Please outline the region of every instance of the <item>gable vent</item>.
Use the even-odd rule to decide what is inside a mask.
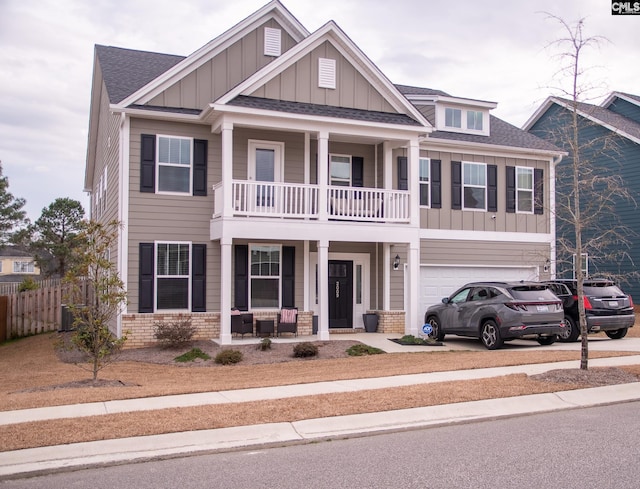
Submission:
[[[336,89],[336,59],[319,58],[318,82],[319,88],[323,88]]]
[[[264,32],[264,55],[269,56],[280,56],[281,52],[281,30],[273,28],[265,27]]]

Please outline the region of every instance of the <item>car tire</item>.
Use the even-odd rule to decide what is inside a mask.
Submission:
[[[495,321],[491,320],[487,320],[480,326],[480,338],[484,346],[489,350],[495,350],[500,348],[503,344],[503,340],[502,340],[498,326]]]
[[[627,333],[628,329],[629,328],[620,328],[622,329],[606,331],[605,330],[605,334],[611,339],[621,339],[625,337]]]
[[[539,344],[545,346],[550,345],[556,342],[558,336],[554,335],[550,335],[552,336],[538,336],[537,340]]]
[[[573,318],[565,314],[564,320],[565,324],[565,333],[558,335],[558,340],[561,342],[573,342],[577,341],[578,337],[580,336],[580,332],[579,328]]]
[[[442,341],[445,336],[439,321],[437,317],[432,316],[427,319],[427,323],[432,327],[432,333],[427,336],[437,341]]]

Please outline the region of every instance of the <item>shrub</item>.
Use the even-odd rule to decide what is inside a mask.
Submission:
[[[235,364],[240,362],[243,357],[242,352],[236,350],[226,349],[219,352],[216,356],[214,361],[218,364],[225,365]]]
[[[431,338],[424,339],[419,337],[416,337],[412,335],[404,335],[399,341],[403,344],[411,345],[409,344],[418,345],[430,345],[436,342]]]
[[[196,359],[209,360],[211,357],[207,354],[198,348],[194,348],[189,351],[179,356],[175,357],[175,362],[192,362],[196,360]]]
[[[25,277],[19,285],[18,288],[18,292],[22,292],[39,289],[39,285],[34,279],[30,277]]]
[[[154,323],[154,336],[160,343],[164,347],[178,347],[190,342],[193,336],[198,329],[192,325],[191,318],[179,316],[175,321],[160,321]]]
[[[303,342],[295,345],[293,349],[294,357],[299,358],[318,356],[318,348],[315,344],[308,342]]]
[[[386,352],[378,348],[363,344],[357,344],[348,348],[346,351],[349,356],[359,356],[381,354]]]
[[[270,350],[272,345],[272,342],[270,338],[263,338],[260,342],[257,347],[257,349],[263,351]]]

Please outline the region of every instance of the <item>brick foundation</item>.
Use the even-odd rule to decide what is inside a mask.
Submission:
[[[405,311],[390,311],[376,310],[374,311],[366,311],[369,313],[376,313],[379,319],[377,333],[392,333],[405,334]]]

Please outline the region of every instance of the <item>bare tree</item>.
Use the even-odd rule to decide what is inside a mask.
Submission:
[[[557,16],[546,14],[552,19],[560,23],[566,35],[550,44],[560,49],[561,67],[557,74],[569,88],[555,88],[562,96],[555,98],[555,110],[544,123],[534,125],[530,130],[535,134],[554,143],[568,152],[568,156],[556,167],[556,180],[557,186],[555,212],[557,225],[558,265],[563,263],[574,270],[577,287],[580,332],[581,336],[581,369],[588,370],[588,343],[584,296],[585,257],[589,257],[592,263],[630,263],[629,250],[633,233],[629,228],[621,224],[617,210],[621,201],[633,202],[633,197],[626,187],[622,175],[614,166],[621,164],[620,137],[594,121],[599,118],[602,108],[587,103],[592,92],[597,89],[594,84],[585,82],[586,72],[581,63],[585,50],[597,46],[607,40],[599,36],[587,37],[584,33],[584,18],[571,25]],[[613,278],[616,273],[612,268],[603,267],[602,275],[606,274]]]

